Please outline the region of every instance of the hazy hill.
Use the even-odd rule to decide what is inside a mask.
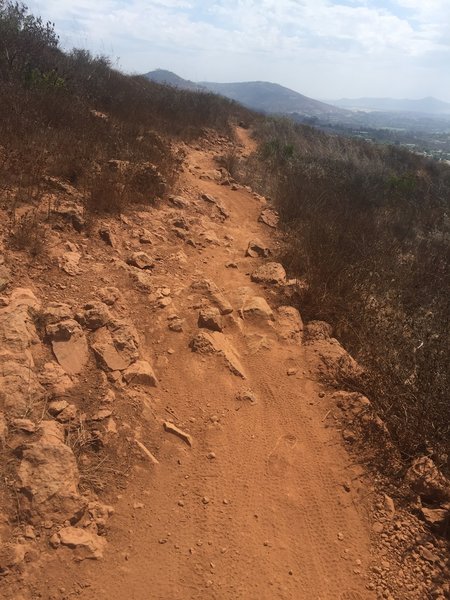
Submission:
[[[344,98],[331,103],[342,108],[351,109],[383,111],[415,112],[433,114],[450,114],[450,103],[444,102],[438,99],[432,97],[428,97],[420,99],[404,99],[382,98],[372,98],[366,97],[354,99]]]
[[[208,90],[234,100],[249,108],[266,113],[297,113],[308,116],[345,115],[347,111],[313,99],[280,85],[268,82],[217,83],[213,82],[204,82],[196,83],[183,79],[172,72],[158,69],[144,75],[150,80],[184,89],[195,90]]]
[[[201,82],[201,85],[214,92],[235,100],[252,109],[269,113],[292,113],[296,112],[310,116],[322,116],[332,114],[345,114],[346,111],[308,97],[283,86],[274,83],[257,81],[258,82],[225,83]]]
[[[170,71],[162,69],[157,69],[146,74],[143,76],[154,82],[169,85],[180,89],[196,91],[205,89],[204,87],[194,82],[182,78],[176,74]]]

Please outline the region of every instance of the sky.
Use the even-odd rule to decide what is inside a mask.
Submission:
[[[316,99],[355,98],[365,96],[407,98],[434,96],[450,102],[450,0],[76,0],[28,0],[27,4],[31,12],[54,22],[64,48],[81,47],[109,56],[117,67],[126,72],[143,73],[159,68],[168,69],[189,80],[222,82],[263,80],[281,84]]]

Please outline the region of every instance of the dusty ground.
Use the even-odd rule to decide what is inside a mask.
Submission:
[[[320,345],[302,343],[302,325],[291,315],[286,322],[278,308],[285,303],[285,287],[253,283],[250,276],[266,259],[245,256],[249,241],[256,239],[273,250],[277,240],[271,228],[257,220],[266,202],[242,186],[221,185],[214,156],[221,148],[215,145],[188,148],[177,196],[186,200],[185,208],[170,205],[127,215],[124,220],[107,224],[115,239],[113,248],[91,235],[80,242],[79,233],[65,233],[62,237],[82,247],[81,272],[70,277],[52,264],[44,268],[27,263],[15,273],[44,303],[57,300],[83,305],[104,286],[118,287],[120,298],[110,311],[131,321],[139,332],[141,356],[152,364],[158,380],[157,387],[125,386],[120,379],[110,383],[117,396],[111,407],[117,433],[110,434],[116,454],[107,471],[98,466],[98,477],[106,479],[98,495],[115,509],[107,525],[107,546],[102,560],[76,562],[70,548],[50,548],[44,526],[39,529],[40,549],[19,571],[3,579],[3,597],[20,600],[69,598],[121,600],[352,600],[378,598],[426,598],[433,578],[427,571],[413,577],[414,559],[400,582],[393,585],[395,560],[379,554],[374,532],[388,531],[392,517],[382,506],[374,513],[378,489],[347,449],[334,415],[334,389],[324,385],[318,375],[321,359]],[[194,352],[189,343],[203,330],[198,327],[199,309],[217,303],[192,283],[205,279],[214,281],[233,308],[233,313],[221,316],[225,357],[219,352]],[[77,408],[88,414],[99,407],[98,369],[92,357],[78,380]],[[136,250],[143,250],[156,261],[143,287],[124,260]],[[253,297],[265,297],[274,314],[244,310]],[[192,446],[163,428],[163,421],[171,421],[192,437]],[[237,130],[245,152],[253,148],[246,130]],[[136,437],[159,462],[155,464],[133,443]],[[219,207],[201,197],[205,193],[219,200]],[[150,233],[148,242],[140,242],[142,227]],[[236,366],[226,363],[231,355]]]

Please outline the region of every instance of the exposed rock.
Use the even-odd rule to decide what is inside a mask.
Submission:
[[[327,340],[331,338],[333,331],[332,326],[327,323],[323,321],[311,321],[305,326],[304,333],[304,338],[305,342],[312,342],[318,340]]]
[[[214,331],[222,332],[223,328],[223,324],[221,315],[219,309],[215,307],[203,308],[199,313],[198,324],[199,328],[205,328]]]
[[[32,421],[29,419],[19,418],[17,418],[12,420],[12,425],[14,428],[31,434],[35,433],[36,429],[36,424]]]
[[[152,245],[153,241],[152,240],[152,236],[150,232],[146,229],[144,228],[140,231],[139,235],[139,239],[140,243],[145,244]]]
[[[134,327],[125,321],[116,319],[112,319],[106,326],[99,329],[94,333],[92,344],[92,349],[101,367],[106,370],[117,371],[123,371],[138,359],[139,354],[138,349],[138,337]]]
[[[124,380],[128,383],[135,384],[146,385],[154,387],[157,385],[157,380],[153,370],[150,364],[146,361],[142,360],[138,360],[126,369],[123,374]]]
[[[3,543],[0,546],[0,575],[4,575],[12,568],[17,566],[23,562],[25,557],[26,551],[26,546],[21,544]]]
[[[216,284],[212,280],[205,279],[194,282],[191,286],[193,290],[200,292],[203,294],[215,304],[216,304],[220,311],[222,315],[229,314],[233,312],[233,308],[229,301],[225,297]]]
[[[338,385],[343,383],[352,385],[360,383],[364,374],[364,370],[339,343],[336,339],[332,338],[328,340],[319,340],[313,343],[312,345],[317,355],[320,360],[317,365],[318,373],[322,380],[333,385]]]
[[[106,227],[102,227],[98,232],[101,239],[107,244],[113,248],[117,248],[118,244],[114,234],[113,233],[110,228]]]
[[[189,202],[185,199],[179,196],[171,196],[170,195],[169,200],[172,204],[178,208],[180,208],[184,209],[189,207]]]
[[[203,194],[202,193],[201,198],[205,201],[216,206],[219,212],[219,213],[224,219],[229,218],[230,215],[229,212],[223,205],[220,201],[213,196],[208,194]]]
[[[185,442],[188,446],[192,447],[193,443],[193,439],[190,435],[179,428],[171,422],[165,421],[163,424],[164,430],[175,435]]]
[[[103,287],[98,290],[98,295],[101,301],[105,304],[109,306],[113,306],[121,297],[120,291],[115,287],[109,286],[107,287]]]
[[[283,285],[286,281],[286,273],[284,267],[279,263],[273,262],[269,262],[259,267],[251,276],[252,281],[259,283],[270,284],[278,284]]]
[[[133,269],[133,271],[131,274],[136,283],[138,288],[145,292],[151,292],[154,288],[154,279],[150,274],[148,270],[141,270]]]
[[[68,200],[59,200],[52,207],[53,214],[58,215],[71,224],[76,231],[80,232],[85,225],[83,204]]]
[[[203,232],[200,234],[203,240],[209,244],[215,245],[219,246],[220,244],[219,238],[218,238],[216,233],[212,230],[208,230],[208,231]]]
[[[143,443],[138,440],[135,440],[136,444],[147,458],[149,459],[151,463],[156,465],[160,463],[159,462],[156,458],[148,449]]]
[[[75,527],[65,527],[59,530],[58,534],[61,545],[67,546],[75,551],[76,556],[79,560],[88,559],[95,559],[97,560],[103,558],[103,554],[107,543],[105,538],[97,535],[94,531],[92,531]]]
[[[191,341],[190,346],[193,351],[202,354],[218,354],[224,358],[225,363],[232,373],[245,379],[245,374],[239,358],[238,354],[232,345],[222,333],[216,332],[207,332],[202,331]]]
[[[189,224],[187,220],[184,216],[178,216],[171,222],[174,227],[186,230],[189,230],[190,228]]]
[[[52,344],[52,348],[56,358],[64,370],[70,375],[72,375],[80,373],[89,360],[87,341],[81,327],[77,321],[71,319],[67,319],[58,323],[47,326],[46,330]]]
[[[177,316],[174,316],[176,317],[170,319],[169,322],[169,326],[168,326],[171,331],[178,332],[183,332],[184,320]]]
[[[385,494],[384,495],[384,508],[387,518],[391,520],[394,518],[396,512],[394,500],[389,496]]]
[[[11,275],[9,270],[4,264],[0,265],[0,292],[3,292],[8,286],[11,280]]]
[[[42,518],[61,522],[77,518],[84,508],[84,500],[78,495],[78,486],[79,476],[75,458],[70,448],[64,444],[64,429],[54,421],[42,421],[40,427],[41,435],[39,439],[26,445],[23,451],[22,458],[18,471],[19,489],[22,494],[21,505],[31,515],[36,514]]]
[[[422,507],[421,512],[424,519],[427,524],[433,527],[440,528],[446,524],[446,523],[450,523],[450,504],[448,504],[446,508],[441,508],[433,509]]]
[[[81,257],[81,253],[76,251],[69,251],[64,253],[59,257],[58,262],[60,268],[66,273],[71,276],[76,276],[81,272],[79,264]]]
[[[65,303],[59,302],[50,302],[42,311],[41,315],[45,325],[54,324],[67,319],[73,319],[73,310],[71,306]]]
[[[246,300],[243,307],[242,311],[244,318],[271,320],[274,318],[272,309],[271,309],[266,300],[262,297],[251,297]]]
[[[77,407],[73,404],[69,404],[55,417],[58,422],[63,423],[68,423],[76,419],[78,415]]]
[[[33,369],[33,365],[29,360],[26,355],[15,355],[14,354],[0,356],[0,406],[6,411],[9,416],[21,416],[33,403],[37,403],[42,399],[44,392]]]
[[[0,447],[2,448],[5,446],[6,440],[8,433],[8,427],[7,422],[5,416],[1,411],[0,413]]]
[[[446,501],[450,501],[450,482],[442,473],[435,464],[431,458],[425,456],[415,459],[406,474],[406,481],[417,494],[426,501],[432,503]]]
[[[279,216],[276,210],[267,208],[262,211],[258,220],[272,228],[276,228],[278,224],[279,220]]]
[[[245,402],[249,402],[251,404],[255,404],[257,403],[257,399],[254,393],[250,390],[246,389],[239,392],[236,397],[237,400]]]
[[[33,319],[33,310],[39,309],[39,303],[31,290],[23,288],[16,288],[11,295],[10,302],[8,306],[0,310],[0,343],[3,350],[7,349],[13,353],[24,354],[24,352],[32,363],[32,359],[29,350],[32,344],[39,341]]]
[[[255,258],[259,257],[263,258],[267,258],[270,254],[270,250],[263,243],[258,240],[253,240],[249,242],[246,252],[246,256],[249,256]]]
[[[20,416],[30,407],[32,403],[37,402],[42,398],[43,390],[38,381],[34,369],[34,363],[31,348],[33,344],[39,341],[33,319],[33,312],[39,308],[39,303],[31,290],[23,288],[16,288],[11,295],[9,306],[0,309],[0,405],[11,417]]]
[[[364,396],[358,392],[338,391],[331,396],[331,400],[335,402],[338,407],[354,416],[358,416],[368,411],[371,407],[371,402]]]
[[[77,316],[77,319],[80,324],[92,330],[96,330],[109,322],[111,318],[108,308],[103,303],[94,301],[84,305],[84,311]]]
[[[154,260],[144,252],[140,251],[141,252],[135,252],[127,261],[128,264],[143,270],[153,269],[155,265]]]
[[[51,401],[48,406],[48,410],[49,414],[55,417],[57,416],[65,410],[69,405],[69,403],[65,400],[54,400],[56,401]]]
[[[58,363],[52,361],[44,364],[44,365],[38,376],[40,383],[49,389],[54,396],[62,395],[68,392],[73,387],[74,383],[70,377]]]
[[[291,306],[281,306],[276,311],[276,328],[278,335],[282,340],[300,343],[302,339],[304,326],[299,311],[295,308]]]

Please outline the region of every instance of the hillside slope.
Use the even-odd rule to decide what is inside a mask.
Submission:
[[[283,86],[274,83],[257,81],[253,82],[225,83],[201,82],[197,84],[181,78],[170,71],[156,70],[146,74],[145,77],[153,81],[184,89],[195,90],[207,90],[236,101],[253,110],[266,113],[278,113],[282,114],[297,113],[307,116],[325,116],[329,115],[338,116],[347,114],[346,110],[315,100]]]
[[[49,255],[33,265],[22,252],[8,251],[5,263],[15,265],[10,304],[0,311],[0,323],[18,322],[32,305],[41,314],[33,339],[20,328],[15,338],[2,338],[3,350],[26,339],[34,359],[28,379],[46,390],[9,433],[8,448],[26,448],[22,455],[9,454],[9,468],[17,468],[28,493],[2,500],[4,508],[19,500],[22,519],[14,529],[23,541],[7,547],[15,559],[1,558],[11,573],[0,581],[0,590],[4,598],[83,598],[148,600],[149,589],[153,598],[216,599],[368,600],[383,595],[419,600],[425,596],[425,583],[437,569],[424,558],[403,552],[419,538],[432,543],[423,524],[385,498],[361,466],[344,447],[357,444],[360,428],[379,423],[365,398],[330,385],[343,368],[350,379],[359,377],[359,369],[323,323],[303,324],[299,312],[288,304],[292,285],[269,253],[276,253],[275,217],[264,198],[232,182],[224,170],[217,170],[216,156],[233,149],[246,156],[255,147],[245,130],[238,129],[241,146],[214,134],[189,146],[179,143],[184,168],[174,197],[156,206],[127,211],[121,218],[101,217],[88,237],[56,220]],[[43,450],[47,458],[34,467],[33,484],[27,483],[29,460]],[[89,503],[81,521],[72,511],[84,501]],[[67,430],[67,446],[48,434]],[[45,500],[49,484],[57,491],[50,504]],[[72,189],[66,188],[67,201],[76,202]],[[437,557],[443,552],[437,543],[430,546]],[[17,565],[27,574],[25,578],[15,576]],[[72,333],[59,339],[58,330]],[[395,577],[401,565],[403,578]]]

